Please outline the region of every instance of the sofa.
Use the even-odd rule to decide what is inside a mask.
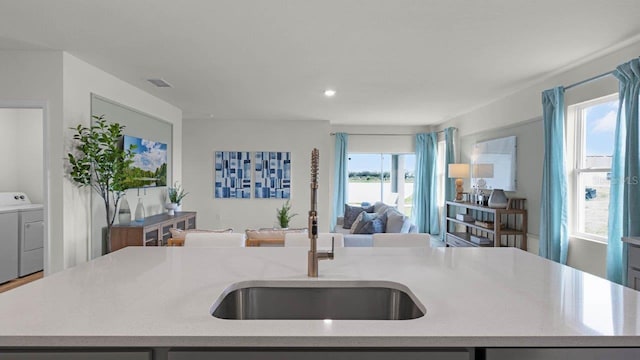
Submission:
[[[408,217],[401,213],[394,207],[377,201],[373,206],[351,206],[345,203],[345,209],[344,216],[338,217],[336,225],[332,232],[343,234],[345,247],[368,247],[373,246],[373,233],[417,233],[417,227],[412,223]]]

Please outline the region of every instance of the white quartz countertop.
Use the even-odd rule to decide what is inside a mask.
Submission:
[[[426,316],[417,319],[389,321],[376,320],[224,320],[210,316],[210,307],[232,283],[250,280],[308,281],[306,248],[233,248],[129,247],[0,295],[0,347],[46,346],[251,347],[302,347],[315,346],[338,347],[400,347],[545,346],[640,346],[640,292],[614,284],[605,280],[513,248],[338,248],[334,261],[320,261],[318,281],[353,280],[393,281],[407,286],[426,309]]]

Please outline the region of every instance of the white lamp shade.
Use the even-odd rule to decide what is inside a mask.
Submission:
[[[469,177],[469,173],[470,169],[469,164],[449,164],[448,167],[448,177],[451,178],[465,178]]]
[[[476,178],[493,178],[493,164],[483,163],[477,163],[479,164],[474,164],[472,165],[472,169],[473,177]]]

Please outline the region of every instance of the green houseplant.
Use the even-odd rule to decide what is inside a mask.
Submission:
[[[289,200],[286,201],[286,202],[281,208],[277,209],[277,219],[279,224],[281,228],[287,228],[289,227],[289,223],[291,219],[292,218],[298,214],[292,214],[291,211],[291,206]]]
[[[110,241],[111,229],[117,215],[115,210],[123,196],[126,189],[124,182],[125,178],[125,171],[133,162],[133,156],[134,144],[128,149],[124,149],[119,145],[123,134],[124,126],[117,123],[108,123],[103,116],[91,116],[95,121],[94,125],[87,127],[81,124],[74,128],[75,132],[73,136],[75,153],[68,153],[68,159],[70,166],[69,176],[80,187],[90,186],[103,199],[106,216],[106,249],[107,253],[111,251]]]
[[[182,199],[189,193],[184,191],[184,190],[178,182],[175,182],[173,186],[174,187],[168,187],[168,194],[169,202],[177,204],[178,206],[182,204],[181,203]]]

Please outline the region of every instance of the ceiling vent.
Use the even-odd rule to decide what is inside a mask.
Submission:
[[[166,88],[170,88],[173,86],[167,82],[163,79],[159,78],[160,79],[147,79],[147,81],[148,81],[157,87]]]

